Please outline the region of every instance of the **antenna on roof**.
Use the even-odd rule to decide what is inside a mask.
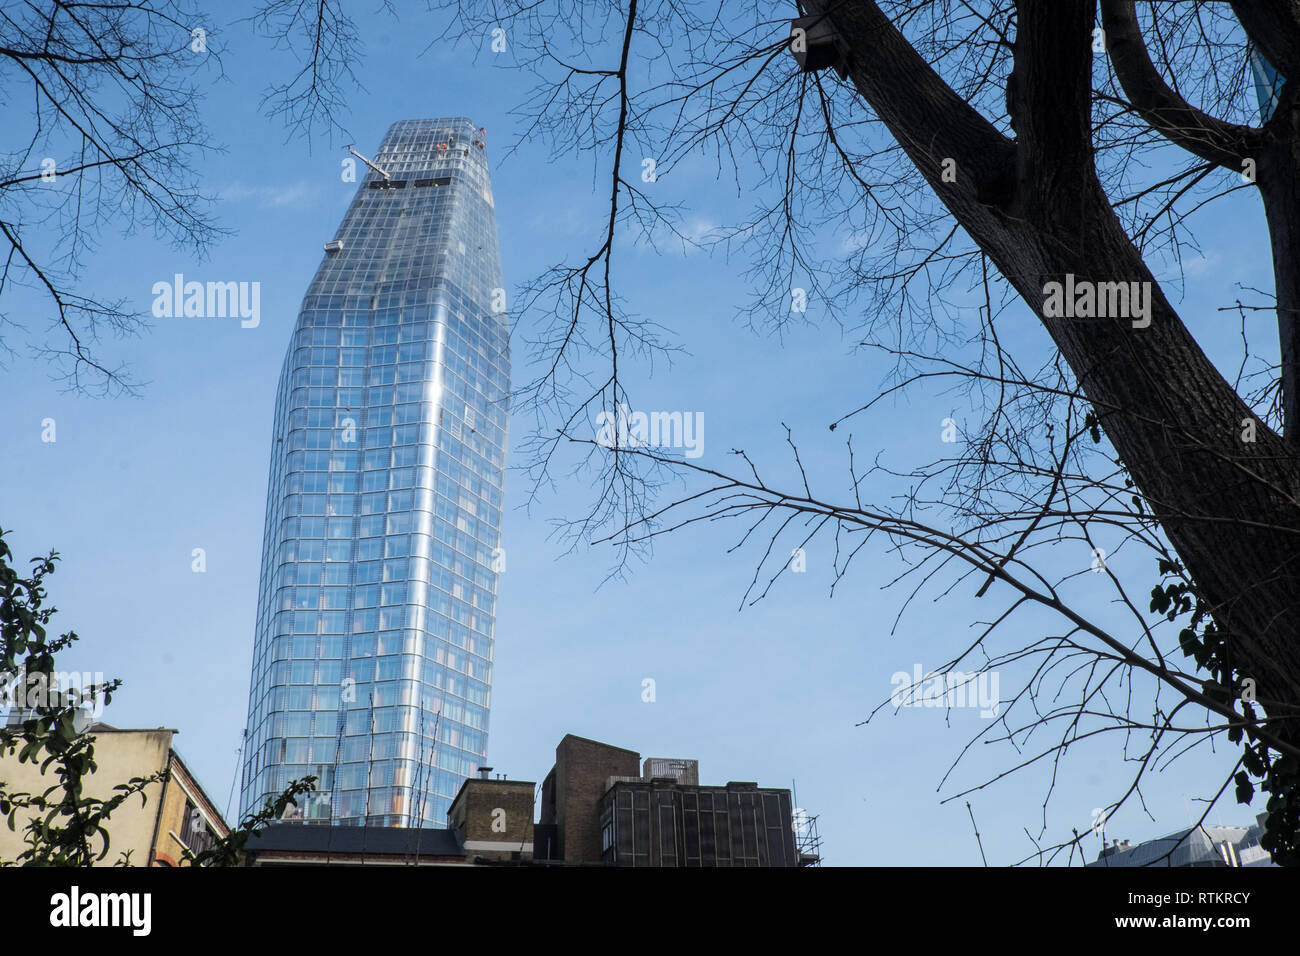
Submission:
[[[350,153],[360,159],[369,167],[382,175],[386,181],[392,180],[389,173],[361,154],[354,149],[353,144],[347,147]]]

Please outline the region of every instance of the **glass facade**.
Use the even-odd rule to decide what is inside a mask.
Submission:
[[[358,190],[304,297],[280,378],[276,406],[241,793],[241,813],[256,809],[297,777],[318,776],[317,790],[301,809],[309,821],[396,826],[443,825],[451,799],[486,756],[497,587],[505,556],[500,547],[509,381],[508,329],[484,136],[467,118],[398,121],[389,129],[373,161],[388,177],[357,160]]]

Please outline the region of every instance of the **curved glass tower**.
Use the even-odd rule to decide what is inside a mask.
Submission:
[[[401,827],[444,822],[451,798],[486,756],[498,573],[505,568],[500,542],[509,380],[508,326],[483,132],[466,118],[398,121],[389,129],[370,167],[358,161],[358,190],[302,302],[277,394],[241,794],[241,813],[256,809],[297,777],[316,775],[317,790],[301,809],[306,820]]]

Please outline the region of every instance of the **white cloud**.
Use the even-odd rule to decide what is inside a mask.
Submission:
[[[1183,270],[1187,276],[1201,276],[1210,272],[1222,263],[1223,259],[1221,254],[1215,252],[1207,256],[1202,256],[1192,259],[1183,259]]]
[[[688,239],[695,242],[699,242],[707,238],[717,227],[716,223],[707,219],[696,217],[684,223],[681,230]]]
[[[869,233],[861,232],[848,234],[842,237],[840,243],[840,252],[845,255],[852,255],[857,253],[864,249],[870,244],[872,237]]]

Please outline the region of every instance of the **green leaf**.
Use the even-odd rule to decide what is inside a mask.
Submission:
[[[1236,784],[1236,798],[1238,803],[1243,804],[1249,804],[1253,798],[1254,792],[1254,787],[1245,771],[1238,771],[1234,777]]]
[[[1255,748],[1247,748],[1243,751],[1243,764],[1248,771],[1253,775],[1257,777],[1263,776],[1265,770],[1263,762],[1259,754]]]

